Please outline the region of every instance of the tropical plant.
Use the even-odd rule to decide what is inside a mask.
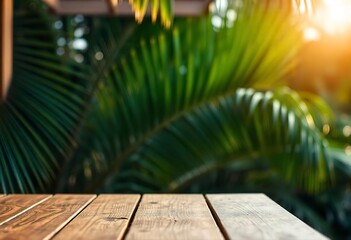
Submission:
[[[88,82],[82,73],[88,71],[85,67],[79,65],[72,61],[64,61],[56,55],[55,38],[55,33],[49,24],[50,17],[46,11],[32,11],[28,12],[16,11],[14,25],[14,69],[12,83],[6,100],[0,104],[0,179],[2,192],[24,192],[47,191],[53,184],[60,161],[67,158],[66,151],[71,148],[78,123],[82,117],[81,110],[86,93],[84,89]],[[31,28],[34,24],[39,24],[40,28]]]
[[[261,4],[246,0],[243,5],[237,5],[220,16],[220,24],[213,28],[211,15],[192,19],[175,19],[171,31],[145,21],[139,26],[129,19],[85,18],[84,23],[89,31],[85,36],[90,47],[78,54],[84,54],[84,61],[80,64],[73,61],[76,51],[67,44],[66,55],[57,55],[56,35],[64,36],[68,42],[73,34],[70,17],[61,18],[63,29],[52,28],[57,19],[51,17],[37,0],[17,6],[15,22],[15,43],[14,76],[7,100],[0,107],[0,179],[2,192],[209,192],[265,192],[314,226],[332,235],[334,230],[326,223],[326,215],[338,216],[345,208],[330,196],[340,193],[340,202],[348,198],[345,190],[350,182],[351,164],[343,149],[345,140],[335,136],[332,112],[321,99],[310,94],[296,92],[285,87],[282,81],[295,66],[297,53],[302,45],[299,21],[292,17],[291,8],[281,8],[282,0],[265,1]],[[344,219],[338,218],[335,224],[349,231]],[[333,210],[322,212],[330,202],[336,206]]]
[[[86,191],[96,191],[109,178],[114,176],[125,162],[138,157],[140,150],[148,146],[148,142],[174,124],[191,114],[199,108],[219,102],[221,98],[232,98],[239,87],[254,87],[271,86],[272,82],[278,82],[294,65],[294,54],[298,49],[298,29],[291,25],[287,34],[286,27],[291,20],[279,11],[271,11],[270,15],[265,11],[247,6],[241,9],[233,27],[221,29],[219,33],[214,33],[207,19],[200,21],[187,21],[186,26],[191,26],[191,33],[180,20],[172,32],[163,34],[157,39],[152,39],[150,43],[142,42],[139,56],[133,49],[129,61],[122,59],[121,66],[114,66],[106,72],[105,83],[98,92],[95,103],[88,118],[79,149],[67,168],[73,170],[70,179],[67,174],[62,179],[69,179],[75,182],[80,174],[79,187],[86,185]],[[289,144],[296,144],[300,141],[305,141],[301,146],[293,146],[293,153],[297,149],[305,154],[306,161],[313,160],[320,171],[328,171],[332,164],[324,151],[325,145],[312,147],[308,144],[323,143],[323,137],[319,140],[312,140],[320,134],[317,128],[311,133],[301,134],[301,127],[295,126],[296,118],[306,122],[308,128],[315,128],[312,115],[312,108],[298,100],[298,95],[294,93],[292,99],[296,103],[288,106],[299,109],[300,113],[285,113],[288,109],[284,108],[284,114],[289,114],[288,125],[283,121],[276,121],[284,125],[276,127],[290,131],[294,137],[289,139]],[[315,183],[319,181],[305,179],[300,182],[312,191],[320,188]],[[324,181],[331,178],[331,173],[325,174],[320,173],[319,180]],[[256,106],[262,93],[257,93],[250,104]],[[320,130],[327,119],[315,119]],[[261,42],[253,38],[253,34],[261,35]],[[180,36],[187,36],[186,41],[180,42]],[[281,105],[270,116],[280,111]],[[323,116],[315,111],[314,117]],[[194,141],[193,149],[203,149],[196,146]],[[238,154],[239,150],[227,149]],[[89,186],[89,177],[93,183]],[[248,98],[245,94],[240,97]],[[263,143],[264,136],[260,136]],[[199,47],[194,49],[196,43]],[[248,152],[253,150],[249,147]],[[159,66],[160,70],[154,67]]]
[[[297,30],[293,28],[289,30],[290,34],[286,36],[286,25],[289,20],[279,12],[272,12],[269,16],[265,11],[256,10],[251,18],[247,15],[252,9],[241,10],[233,28],[223,28],[221,32],[215,34],[208,19],[175,23],[176,27],[170,32],[161,34],[158,39],[152,39],[149,43],[142,41],[139,56],[135,50],[131,51],[130,60],[121,59],[121,66],[115,65],[105,73],[106,86],[102,85],[96,97],[96,105],[91,112],[92,116],[88,116],[87,128],[82,136],[83,142],[79,146],[89,146],[88,152],[81,150],[76,151],[77,155],[71,163],[77,162],[78,168],[85,168],[87,173],[96,170],[85,166],[97,165],[106,166],[106,172],[99,174],[101,180],[91,175],[92,180],[99,182],[92,185],[99,186],[111,175],[115,174],[121,164],[138,152],[154,135],[166,129],[170,125],[198,108],[218,101],[222,97],[230,96],[240,87],[256,86],[278,81],[293,67],[294,55],[298,48],[298,38]],[[262,41],[257,41],[252,34],[257,34],[262,37]],[[96,187],[92,186],[86,190],[97,191]],[[82,184],[87,185],[89,181],[85,178]],[[187,36],[184,40],[180,41],[181,36]],[[262,24],[263,16],[267,20]],[[295,50],[291,49],[291,45],[295,45]],[[82,159],[86,159],[84,164],[81,163]],[[287,55],[287,48],[291,54]]]

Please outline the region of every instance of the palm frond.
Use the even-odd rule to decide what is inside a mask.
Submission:
[[[88,83],[84,79],[84,68],[72,62],[63,62],[56,54],[56,47],[54,43],[55,33],[53,26],[54,20],[34,9],[26,10],[22,9],[15,14],[14,25],[14,70],[13,77],[6,101],[0,107],[0,174],[1,184],[0,193],[48,191],[52,186],[56,171],[61,164],[59,161],[73,144],[73,136],[80,117],[80,110],[85,93],[85,87]],[[40,29],[36,28],[37,24],[42,25]]]
[[[117,65],[105,75],[105,85],[101,85],[95,101],[96,105],[88,119],[84,133],[81,137],[80,148],[71,162],[71,183],[82,183],[88,191],[94,191],[104,185],[109,178],[117,174],[122,164],[133,156],[158,134],[162,132],[184,116],[202,106],[206,106],[219,102],[221,98],[232,95],[240,87],[252,86],[257,87],[269,86],[273,82],[280,81],[295,65],[295,54],[298,50],[300,36],[297,28],[285,13],[277,9],[264,10],[257,6],[245,6],[238,12],[238,16],[232,27],[215,32],[208,18],[204,18],[195,22],[190,20],[176,22],[173,32],[165,32],[157,38],[152,38],[150,42],[142,41],[141,46],[138,50],[132,50],[130,56]]]
[[[207,175],[212,172],[225,168],[238,161],[246,161],[258,159],[267,159],[270,164],[286,182],[295,187],[302,187],[308,191],[315,192],[327,186],[333,178],[333,163],[328,154],[325,140],[318,129],[311,127],[306,115],[301,112],[300,106],[304,104],[301,100],[294,101],[285,101],[292,93],[291,91],[281,90],[261,92],[250,89],[239,89],[233,96],[223,97],[219,102],[198,108],[193,113],[188,114],[156,136],[138,152],[131,161],[136,164],[135,168],[139,176],[144,174],[159,184],[158,189],[165,192],[173,191],[178,192],[194,180]]]

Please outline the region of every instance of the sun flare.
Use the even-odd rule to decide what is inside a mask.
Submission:
[[[351,0],[323,0],[322,4],[317,8],[315,14],[313,18],[314,23],[321,28],[327,33],[333,35],[347,32],[351,30]]]

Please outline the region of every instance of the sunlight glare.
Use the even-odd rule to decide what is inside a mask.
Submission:
[[[317,9],[314,18],[315,23],[325,30],[327,34],[333,35],[341,33],[344,33],[351,28],[351,0],[323,0],[323,4]]]
[[[226,0],[216,0],[215,3],[216,9],[221,13],[227,12],[226,11],[228,7],[228,1]]]
[[[299,8],[299,12],[303,14],[306,13],[306,7],[304,1],[301,1],[300,4]]]

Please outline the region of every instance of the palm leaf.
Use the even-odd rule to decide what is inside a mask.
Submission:
[[[232,28],[223,28],[218,33],[214,32],[208,18],[195,21],[176,21],[174,30],[160,35],[157,39],[153,38],[149,42],[143,41],[139,51],[131,51],[130,56],[117,65],[105,75],[106,86],[102,84],[95,101],[95,107],[91,112],[79,145],[82,146],[77,152],[71,163],[71,185],[83,184],[88,191],[93,191],[104,185],[109,178],[117,174],[122,164],[132,157],[158,134],[187,114],[202,106],[207,106],[218,102],[221,98],[232,95],[240,87],[253,86],[258,87],[269,86],[272,82],[276,82],[288,73],[294,66],[295,60],[294,55],[299,48],[299,36],[297,28],[292,25],[285,13],[273,8],[268,11],[257,6],[245,5],[238,13],[238,17]]]
[[[53,28],[54,19],[50,18],[41,11],[21,9],[17,11],[14,20],[14,69],[12,83],[6,101],[0,105],[0,174],[1,184],[0,193],[48,191],[52,185],[59,165],[61,165],[60,160],[72,146],[76,127],[80,117],[80,110],[85,94],[85,87],[88,83],[84,81],[84,68],[72,62],[63,62],[55,53],[56,47],[54,43],[55,35]],[[40,29],[36,28],[37,24],[41,25]]]
[[[326,143],[318,129],[311,128],[305,117],[300,110],[301,100],[287,103],[283,99],[289,97],[293,92],[282,90],[262,93],[249,89],[239,89],[233,96],[225,97],[216,103],[198,108],[193,113],[188,114],[156,136],[137,153],[132,160],[139,175],[146,175],[159,184],[158,189],[165,192],[174,191],[180,191],[200,176],[205,176],[214,171],[226,168],[235,162],[242,160],[268,159],[272,169],[276,168],[281,177],[294,187],[301,187],[314,192],[326,187],[332,178],[333,165],[326,148]]]

